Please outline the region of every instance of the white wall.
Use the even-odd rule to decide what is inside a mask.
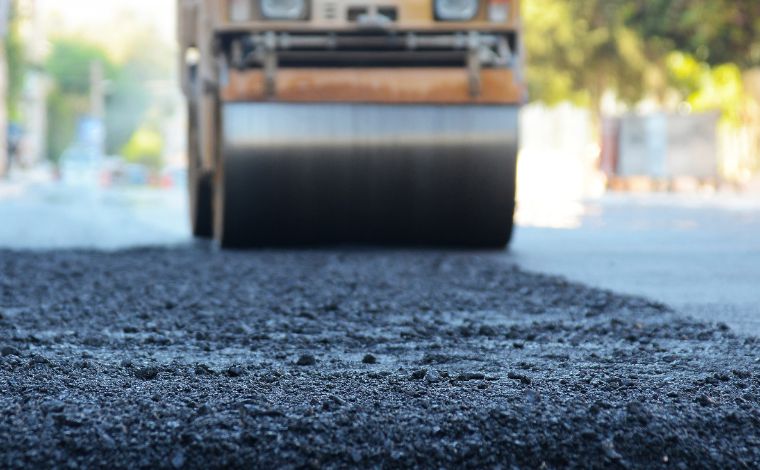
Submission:
[[[598,168],[599,149],[590,114],[587,110],[565,104],[550,108],[539,104],[532,104],[523,109],[521,117],[521,148],[518,166],[518,223],[524,226],[535,226],[572,227],[578,221],[578,211],[582,210],[581,201],[587,198],[600,196],[604,192],[605,180]]]

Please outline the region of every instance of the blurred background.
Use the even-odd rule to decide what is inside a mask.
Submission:
[[[60,2],[52,0],[3,0],[5,12],[4,45],[4,85],[7,138],[4,174],[16,167],[23,169],[47,164],[64,179],[69,177],[66,170],[96,162],[107,167],[134,167],[130,181],[138,182],[136,167],[144,169],[144,182],[154,184],[161,171],[182,162],[182,107],[176,83],[174,43],[174,6],[172,1],[112,1],[107,4],[83,0]]]
[[[621,194],[676,194],[683,200],[706,202],[725,195],[745,201],[760,191],[760,3],[755,0],[674,1],[664,0],[524,0],[523,8],[530,103],[523,111],[518,223],[524,227],[578,229],[594,211],[593,201],[619,201]],[[186,241],[184,104],[177,85],[174,0],[66,0],[0,0],[0,108],[0,182],[0,238],[4,244],[40,245],[100,243],[125,233],[140,243]],[[59,231],[41,229],[41,219],[60,227]]]
[[[87,0],[0,0],[0,101],[5,103],[0,113],[0,145],[0,226],[0,239],[9,244],[37,246],[120,242],[158,243],[187,237],[183,190],[185,183],[185,110],[177,81],[175,35],[175,2],[170,0],[117,0],[106,2]],[[40,222],[49,219],[59,232]]]

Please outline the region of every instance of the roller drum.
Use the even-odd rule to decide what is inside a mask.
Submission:
[[[222,160],[216,182],[215,233],[224,247],[252,247],[294,245],[374,244],[504,247],[510,241],[514,208],[518,118],[516,106],[427,106],[333,104],[227,103],[221,108]]]

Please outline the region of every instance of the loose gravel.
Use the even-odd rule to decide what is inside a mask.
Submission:
[[[474,468],[758,468],[760,464],[760,340],[735,334],[727,326],[698,323],[656,303],[597,290],[515,268],[504,254],[358,250],[232,253],[194,247],[183,249],[143,249],[110,253],[82,251],[30,252],[0,251],[0,468],[223,468],[465,467]]]

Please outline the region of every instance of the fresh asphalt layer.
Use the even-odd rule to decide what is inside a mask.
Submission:
[[[344,250],[235,253],[197,246],[171,249],[135,249],[110,252],[82,251],[0,251],[0,468],[135,468],[309,467],[670,468],[757,468],[760,464],[760,340],[735,333],[728,326],[689,319],[656,302],[585,287],[559,278],[524,272],[501,253],[476,253]]]
[[[625,294],[646,297],[667,304],[679,312],[706,321],[724,322],[739,333],[760,336],[760,291],[757,287],[760,269],[760,193],[739,194],[719,193],[710,195],[688,194],[609,194],[601,198],[580,203],[566,198],[521,201],[518,216],[519,225],[510,251],[504,257],[526,270],[562,276],[580,283]],[[8,183],[0,182],[0,248],[23,249],[54,249],[93,248],[110,250],[159,245],[190,246],[186,194],[182,189],[160,190],[141,188],[96,188],[52,183],[43,175],[20,175]]]

